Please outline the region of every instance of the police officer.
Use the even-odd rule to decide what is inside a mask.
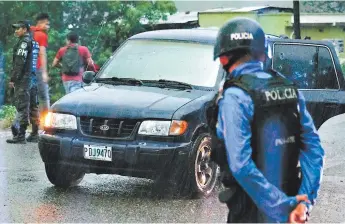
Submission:
[[[236,18],[227,22],[219,31],[214,49],[214,59],[219,58],[221,64],[227,73],[227,77],[223,83],[219,94],[215,99],[215,110],[214,117],[209,120],[209,124],[218,140],[218,144],[211,156],[220,166],[222,173],[222,182],[227,189],[219,195],[220,200],[226,203],[229,208],[228,222],[305,222],[315,202],[320,185],[323,167],[324,151],[310,115],[307,110],[304,98],[298,91],[293,83],[272,69],[268,73],[263,71],[263,63],[266,58],[266,38],[263,30],[257,22],[247,18]],[[301,169],[302,178],[298,177]]]
[[[28,124],[28,118],[30,109],[31,109],[32,114],[35,113],[34,107],[38,107],[34,90],[35,84],[33,78],[35,74],[33,67],[35,59],[38,53],[36,44],[33,41],[30,35],[30,25],[28,21],[19,21],[11,26],[15,29],[15,34],[19,39],[13,49],[13,61],[12,70],[10,76],[10,87],[15,89],[14,93],[15,95],[14,100],[14,104],[17,110],[17,115],[11,127],[13,138],[7,140],[7,143],[26,143],[25,135]],[[38,120],[38,114],[30,115],[32,116],[32,121]],[[30,108],[30,100],[33,102]],[[32,97],[29,97],[31,93]]]

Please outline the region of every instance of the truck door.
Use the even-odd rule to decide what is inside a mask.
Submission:
[[[339,75],[336,68],[335,59],[330,48],[328,46],[320,44],[312,44],[291,42],[277,42],[273,44],[273,53],[272,68],[285,75],[296,83],[306,99],[307,109],[313,118],[316,128],[319,129],[322,124],[330,118],[345,112],[345,92],[340,87]]]

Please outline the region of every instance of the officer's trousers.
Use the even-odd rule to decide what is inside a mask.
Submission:
[[[227,221],[227,223],[261,223],[263,222],[263,218],[258,211],[258,209],[255,205],[254,203],[248,195],[242,190],[238,189],[234,196],[233,197],[230,201],[226,203],[229,210]]]
[[[30,120],[29,118],[31,125],[35,126],[34,125],[38,128],[40,124],[40,119],[39,114],[40,116],[39,110],[38,91],[38,87],[37,80],[36,76],[34,76],[31,81],[30,90],[29,89],[30,101],[29,114]]]
[[[24,128],[25,130],[28,125],[29,121],[28,119],[29,113],[30,100],[29,87],[30,83],[30,79],[25,77],[17,82],[15,84],[14,98],[13,103],[16,108],[17,112],[16,117],[13,123],[13,126],[18,129],[20,127]]]
[[[39,115],[37,88],[37,85],[35,79],[25,80],[15,85],[14,104],[16,108],[17,112],[16,117],[11,127],[18,131],[21,127],[26,129],[30,119],[30,123],[39,127],[40,122]]]

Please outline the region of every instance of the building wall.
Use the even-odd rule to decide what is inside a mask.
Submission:
[[[344,27],[342,26],[321,25],[314,25],[316,26],[308,27],[302,26],[301,29],[301,38],[303,38],[306,36],[310,36],[312,40],[332,39],[341,39],[345,40],[345,32],[343,31]],[[286,33],[289,37],[293,31],[293,27],[286,27]],[[322,28],[323,32],[318,31]]]
[[[220,27],[228,20],[239,16],[254,19],[258,21],[262,26],[265,32],[267,33],[276,35],[285,34],[285,27],[291,19],[291,13],[271,14],[264,14],[258,15],[254,13],[249,12],[241,13],[228,12],[216,13],[199,13],[199,23],[200,27]]]
[[[293,31],[291,24],[291,16],[294,15],[290,13],[270,14],[264,14],[258,15],[252,12],[244,13],[223,12],[219,13],[204,13],[199,13],[199,23],[200,27],[221,27],[225,22],[234,17],[241,16],[254,19],[258,21],[262,26],[265,32],[270,34],[277,35],[285,34],[290,37]],[[332,39],[345,39],[345,33],[343,30],[345,26],[317,25],[307,27],[302,25],[301,28],[301,37],[310,36],[313,40]],[[323,32],[320,32],[319,29],[323,29]]]
[[[288,25],[292,15],[291,13],[286,13],[282,14],[271,14],[259,15],[257,20],[262,26],[265,32],[266,33],[276,35],[286,34],[286,29],[284,28]]]

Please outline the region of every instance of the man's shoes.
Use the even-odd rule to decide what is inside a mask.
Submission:
[[[20,135],[15,136],[11,139],[7,139],[6,142],[10,144],[26,144],[26,142],[25,135],[24,135],[18,134]]]
[[[19,130],[19,131],[18,135],[15,136],[11,139],[6,140],[7,143],[14,144],[26,144],[25,134],[26,132],[27,125],[20,125]]]
[[[16,126],[15,128],[15,125],[11,125],[11,131],[13,136],[17,136],[19,132],[19,131]]]
[[[35,134],[31,133],[26,139],[27,142],[31,142],[36,143],[38,142],[39,135],[37,134]]]

